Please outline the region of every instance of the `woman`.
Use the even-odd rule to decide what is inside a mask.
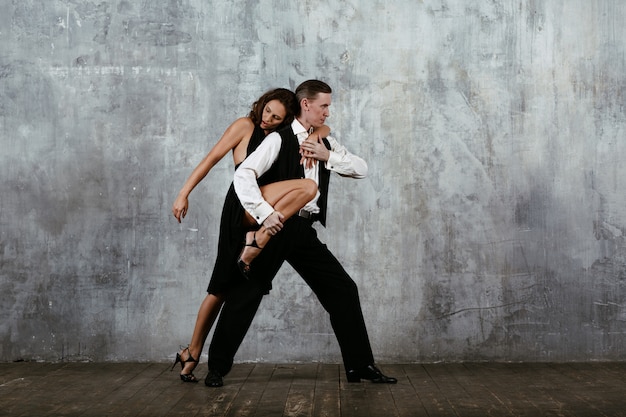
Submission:
[[[181,189],[172,207],[172,212],[179,224],[188,212],[188,197],[191,192],[217,163],[230,151],[232,151],[235,168],[258,146],[265,136],[275,130],[291,123],[298,106],[294,93],[286,89],[279,88],[266,92],[253,104],[249,115],[238,119],[229,126],[220,139],[193,171]],[[244,224],[244,213],[232,185],[227,194],[222,213],[216,262],[208,288],[208,292],[199,309],[190,345],[176,353],[175,365],[180,362],[182,369],[180,375],[181,380],[185,382],[199,382],[192,372],[196,366],[207,337],[224,301],[224,294],[228,289],[233,273],[237,273],[238,264],[246,275],[246,269],[241,262],[248,266],[261,249],[260,245],[254,246],[256,253],[248,255],[246,263],[237,257],[237,251],[241,249],[241,238],[249,229],[249,225]],[[311,187],[311,180],[294,180],[271,184],[262,189],[263,196],[286,218],[296,212],[313,198],[317,189]],[[323,136],[329,135],[330,129],[326,126],[311,134]]]

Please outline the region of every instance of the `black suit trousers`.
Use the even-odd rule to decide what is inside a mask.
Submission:
[[[241,280],[228,291],[209,349],[209,368],[225,375],[230,371],[236,353],[246,334],[263,297],[283,262],[287,261],[311,288],[329,315],[331,325],[338,341],[344,363],[346,369],[359,368],[374,363],[373,355],[362,312],[357,286],[335,257],[317,237],[317,233],[309,220],[294,216],[286,222],[282,231],[273,237],[257,258],[252,262],[252,278],[247,281]]]

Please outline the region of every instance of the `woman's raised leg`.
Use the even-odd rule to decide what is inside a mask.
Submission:
[[[275,211],[281,213],[283,217],[283,222],[295,214],[310,201],[314,198],[317,192],[317,185],[313,180],[307,179],[295,179],[282,181],[266,185],[260,188],[262,195],[267,202],[274,207]],[[250,264],[260,253],[263,248],[271,238],[271,235],[263,225],[257,230],[253,230],[246,233],[245,245],[237,262],[242,273],[247,277],[250,270]],[[257,222],[246,212],[246,222],[251,227],[255,226]]]

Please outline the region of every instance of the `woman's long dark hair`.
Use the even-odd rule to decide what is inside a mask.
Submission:
[[[285,108],[286,113],[285,117],[279,127],[279,128],[292,122],[294,117],[298,110],[298,104],[294,93],[288,89],[280,88],[275,88],[277,89],[270,90],[263,94],[252,106],[249,116],[254,124],[256,126],[260,125],[264,108],[269,101],[276,100],[282,103]]]

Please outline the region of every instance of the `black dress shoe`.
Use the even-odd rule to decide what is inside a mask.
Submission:
[[[346,374],[348,382],[360,382],[361,379],[369,380],[374,383],[379,383],[396,384],[398,379],[391,377],[385,376],[376,366],[372,365],[368,365],[368,366],[359,370],[351,369],[352,370],[347,370]]]
[[[205,385],[209,387],[222,387],[223,385],[223,379],[222,375],[218,372],[217,371],[209,370],[209,372],[205,379]]]

